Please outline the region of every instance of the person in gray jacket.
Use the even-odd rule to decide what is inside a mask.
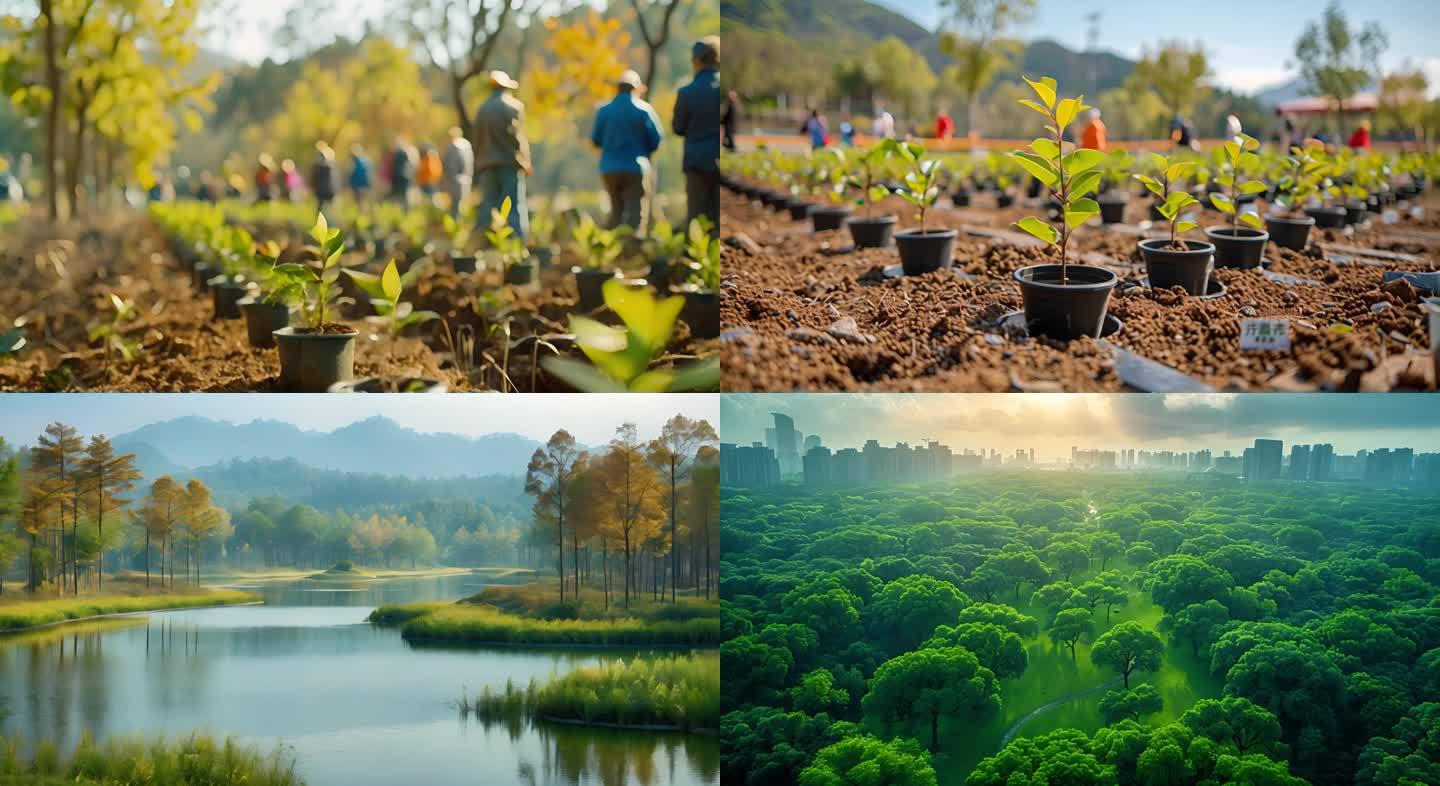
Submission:
[[[474,164],[474,154],[471,144],[465,139],[462,131],[457,127],[450,130],[449,135],[451,140],[444,152],[442,160],[443,168],[443,185],[450,199],[450,214],[456,221],[460,219],[463,205],[469,194],[473,180]]]
[[[507,73],[496,70],[489,73],[489,82],[494,91],[477,111],[474,124],[475,177],[481,200],[478,222],[483,229],[489,227],[493,210],[499,210],[508,196],[513,207],[508,221],[519,237],[524,238],[528,230],[525,178],[532,170],[529,144],[524,129],[524,104],[511,93],[519,86]]]
[[[697,42],[692,51],[693,81],[680,89],[675,105],[672,124],[674,132],[685,139],[683,165],[686,180],[687,202],[687,224],[700,216],[710,218],[712,233],[719,236],[719,172],[721,96],[719,70],[720,41],[718,36],[709,36]]]

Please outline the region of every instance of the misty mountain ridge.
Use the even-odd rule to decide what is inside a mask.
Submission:
[[[119,451],[134,452],[147,475],[180,473],[246,459],[292,460],[308,467],[345,472],[417,478],[444,478],[523,474],[530,457],[540,442],[522,435],[502,432],[473,437],[451,433],[423,433],[403,426],[384,416],[375,416],[326,432],[305,430],[293,424],[261,418],[241,425],[197,416],[188,416],[146,425],[112,440]]]

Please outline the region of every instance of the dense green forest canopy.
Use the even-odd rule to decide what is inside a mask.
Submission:
[[[734,784],[1086,784],[1356,784],[1394,786],[1440,781],[1440,495],[1337,484],[1216,485],[1167,476],[1048,473],[997,473],[945,483],[818,490],[790,487],[724,490],[722,609],[724,687],[723,778]]]

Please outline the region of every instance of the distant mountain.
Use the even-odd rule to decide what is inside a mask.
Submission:
[[[484,475],[521,475],[538,442],[513,433],[496,433],[474,438],[455,434],[418,432],[404,427],[387,418],[376,416],[329,432],[307,431],[287,423],[264,420],[235,424],[191,416],[148,425],[113,439],[118,449],[136,452],[147,464],[173,472],[178,468],[206,467],[238,459],[290,459],[307,466],[338,471],[395,475],[413,478],[448,478]]]
[[[523,516],[531,504],[524,491],[523,465],[516,471],[504,474],[440,478],[408,478],[393,474],[357,473],[311,467],[292,459],[237,459],[180,473],[183,478],[195,477],[205,482],[221,504],[236,506],[247,504],[253,498],[275,496],[293,503],[307,504],[322,510],[359,510],[373,507],[400,506],[427,501],[465,499],[481,501],[497,511]]]
[[[1300,76],[1287,81],[1258,91],[1253,95],[1259,103],[1267,107],[1273,107],[1288,101],[1307,96],[1313,95],[1313,91],[1309,90]],[[1378,92],[1379,88],[1378,82],[1372,82],[1358,92]]]
[[[941,66],[944,55],[939,51],[938,40],[934,33],[903,14],[865,0],[721,0],[721,31],[723,39],[727,25],[739,24],[758,30],[780,31],[791,37],[811,42],[841,52],[846,44],[857,40],[876,41],[895,36],[928,59],[933,69]]]

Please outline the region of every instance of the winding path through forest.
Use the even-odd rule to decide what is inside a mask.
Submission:
[[[1037,716],[1054,708],[1069,702],[1101,691],[1121,682],[1121,677],[1118,676],[1090,688],[1064,695],[1038,707],[1019,719],[1008,728],[1000,740],[997,750],[1003,749],[1016,735],[1021,727]]]

